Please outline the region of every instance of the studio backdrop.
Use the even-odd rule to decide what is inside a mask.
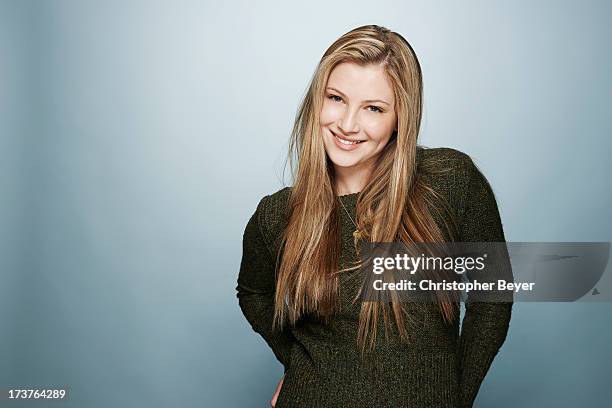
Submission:
[[[424,71],[424,112],[419,144],[432,147],[449,147],[468,153],[490,181],[497,198],[508,242],[612,242],[611,141],[612,52],[611,3],[596,1],[435,2],[423,1],[328,1],[290,2],[256,1],[2,1],[0,5],[0,389],[66,388],[69,396],[57,407],[185,407],[190,406],[265,407],[282,375],[282,366],[241,314],[235,292],[245,225],[262,197],[289,185],[288,171],[283,172],[288,141],[297,108],[323,51],[342,34],[363,24],[379,24],[402,34],[412,44]],[[484,382],[475,407],[602,407],[612,401],[611,302],[515,303],[509,335]],[[33,406],[30,401],[2,401],[10,406]]]

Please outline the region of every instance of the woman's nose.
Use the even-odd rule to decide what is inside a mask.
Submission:
[[[338,126],[343,133],[352,133],[359,132],[359,126],[357,122],[356,113],[351,112],[347,109],[345,113],[342,118],[338,121]]]

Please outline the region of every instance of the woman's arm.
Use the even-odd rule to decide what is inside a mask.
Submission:
[[[481,384],[501,346],[505,341],[511,316],[512,303],[471,302],[468,296],[465,315],[463,320],[459,345],[460,368],[461,408],[472,407]],[[498,207],[492,190],[488,182],[468,156],[468,166],[469,182],[464,201],[464,212],[461,230],[461,242],[505,242],[504,234]]]
[[[295,339],[286,325],[283,331],[272,331],[272,324],[274,308],[275,278],[274,258],[263,237],[260,220],[265,208],[267,196],[260,201],[255,212],[248,221],[243,237],[243,252],[236,289],[240,307],[244,315],[254,330],[262,336],[274,353],[277,358],[283,365],[286,372],[288,368],[291,347]]]

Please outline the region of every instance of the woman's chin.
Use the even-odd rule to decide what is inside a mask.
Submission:
[[[346,157],[345,154],[332,154],[331,156],[330,154],[330,159],[333,164],[338,167],[343,167],[347,168],[349,167],[353,167],[359,164],[360,162],[359,158],[353,157]]]

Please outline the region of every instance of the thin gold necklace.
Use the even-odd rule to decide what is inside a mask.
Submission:
[[[356,253],[358,257],[360,256],[359,251],[359,246],[358,242],[362,237],[362,233],[344,205],[341,198],[339,196],[338,198],[340,202],[340,203],[351,221],[355,227],[356,228],[352,235],[353,235],[354,239],[354,243],[356,251]]]

